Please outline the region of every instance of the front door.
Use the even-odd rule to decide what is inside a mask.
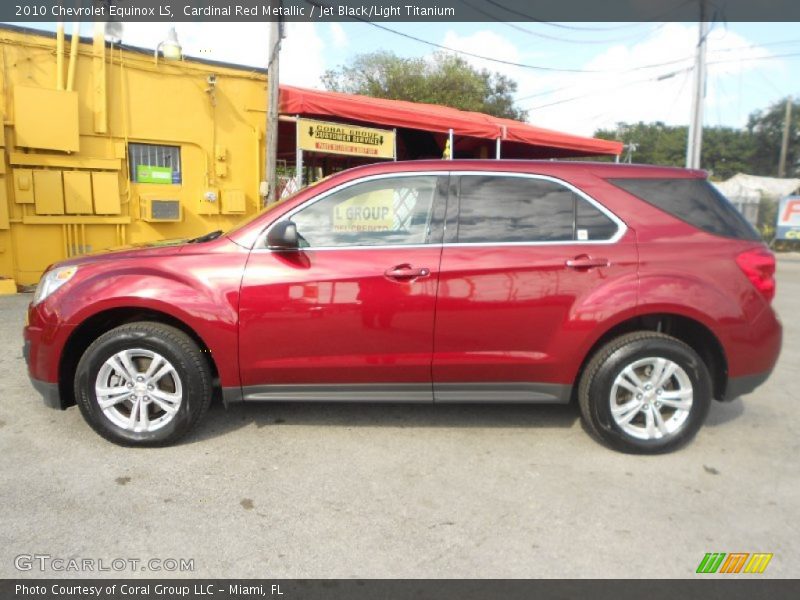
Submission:
[[[444,202],[438,187],[446,187],[446,176],[433,174],[395,174],[363,179],[332,190],[298,208],[286,217],[297,225],[301,248],[297,251],[271,251],[261,242],[251,253],[242,282],[240,308],[240,364],[245,398],[272,400],[371,400],[432,401],[431,371],[434,315],[439,270]]]

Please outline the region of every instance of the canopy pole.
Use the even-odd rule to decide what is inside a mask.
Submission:
[[[501,139],[497,137],[496,142],[496,160],[500,160],[501,156]]]
[[[448,158],[448,160],[453,160],[454,156],[454,135],[453,130],[451,127],[449,130],[449,144],[450,150]]]
[[[297,115],[296,120],[296,180],[297,190],[301,189],[303,185],[303,151],[300,145],[300,126],[299,115]]]
[[[394,135],[393,136],[393,155],[394,161],[398,161],[397,152],[397,130],[395,127],[393,130]]]

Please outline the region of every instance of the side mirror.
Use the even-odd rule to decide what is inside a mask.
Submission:
[[[299,249],[299,237],[297,231],[296,224],[287,220],[276,223],[269,231],[267,237],[267,245],[268,249],[277,250],[295,250]]]

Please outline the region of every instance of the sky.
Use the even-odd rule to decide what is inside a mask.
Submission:
[[[589,136],[600,128],[612,128],[617,122],[658,121],[676,125],[688,124],[691,102],[693,57],[698,37],[698,25],[694,23],[380,23],[386,27],[454,50],[487,58],[460,54],[474,66],[503,73],[518,82],[517,105],[528,110],[528,119],[533,125]],[[800,96],[800,29],[797,23],[714,23],[708,38],[708,79],[705,98],[705,125],[745,126],[749,114],[791,95]],[[288,23],[282,47],[280,75],[281,83],[322,89],[321,74],[349,62],[357,54],[386,50],[408,57],[429,57],[437,48],[364,23]],[[174,23],[185,55],[265,67],[267,62],[269,23]],[[152,48],[165,38],[171,23],[125,23],[122,37],[124,43]],[[20,24],[53,30],[55,24]],[[90,35],[91,24],[85,24],[82,33]],[[517,67],[495,61],[523,64]]]

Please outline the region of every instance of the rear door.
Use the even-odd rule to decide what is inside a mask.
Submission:
[[[448,203],[445,242],[442,256],[434,346],[433,372],[435,401],[568,401],[572,379],[582,357],[580,351],[599,321],[625,303],[636,305],[636,250],[634,236],[619,219],[575,187],[551,177],[505,173],[467,173],[452,176]],[[625,290],[614,295],[614,289]]]
[[[273,400],[379,400],[432,401],[431,366],[435,301],[441,252],[444,204],[439,187],[446,191],[446,174],[412,173],[368,178],[349,183],[301,206],[287,217],[296,224],[301,241],[300,251],[278,252],[265,248],[263,242],[251,252],[242,284],[240,311],[240,362],[245,398]]]

